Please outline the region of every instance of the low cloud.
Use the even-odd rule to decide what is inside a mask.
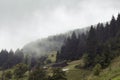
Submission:
[[[47,37],[47,36],[61,33],[74,29],[79,28],[86,27],[90,25],[95,24],[99,22],[104,22],[109,21],[112,15],[117,15],[120,9],[120,4],[119,6],[120,1],[118,0],[0,0],[0,44],[0,49],[4,48],[9,49],[13,48],[14,50],[17,48],[22,48],[25,44],[40,38]]]

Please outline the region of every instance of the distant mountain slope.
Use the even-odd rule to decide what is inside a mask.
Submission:
[[[77,35],[82,33],[85,32],[86,32],[86,30],[90,29],[88,28],[84,28],[82,29],[78,29],[71,31],[70,31],[66,33],[52,36],[50,36],[47,38],[42,39],[34,41],[35,42],[31,42],[27,44],[22,48],[24,49],[22,49],[25,54],[33,54],[31,55],[39,54],[36,56],[40,55],[44,55],[50,53],[52,51],[56,51],[60,50],[61,47],[68,36],[72,36],[71,35],[74,31]]]

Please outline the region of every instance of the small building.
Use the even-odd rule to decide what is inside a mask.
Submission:
[[[64,67],[68,65],[66,61],[61,61],[63,62],[60,62],[52,64],[52,67]]]

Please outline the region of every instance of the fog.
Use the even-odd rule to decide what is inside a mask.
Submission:
[[[11,49],[16,50],[17,48],[21,48],[26,44],[32,41],[39,39],[44,38],[50,35],[53,35],[66,32],[70,30],[81,28],[89,26],[93,24],[97,24],[99,22],[105,22],[110,20],[112,15],[116,15],[115,16],[119,13],[120,7],[119,2],[120,4],[120,0],[0,0],[0,49],[6,49],[10,50]]]

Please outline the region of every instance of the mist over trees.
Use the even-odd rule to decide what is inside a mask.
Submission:
[[[31,42],[25,45],[22,49],[25,54],[27,54],[37,56],[45,56],[43,55],[48,54],[52,51],[58,51],[62,48],[61,47],[64,43],[67,38],[72,35],[72,34],[74,31],[77,36],[78,36],[78,35],[83,33],[87,31],[88,29],[89,31],[89,27],[85,28],[79,29],[77,29],[73,31],[74,30],[65,33],[52,36],[50,36],[46,38],[37,40],[33,42]]]
[[[51,36],[50,37],[39,40],[26,44],[23,48],[23,52],[26,54],[37,56],[42,56],[49,53],[49,52],[54,51],[60,50],[60,49],[63,44],[65,39],[66,39],[66,35],[62,34],[59,35]]]

